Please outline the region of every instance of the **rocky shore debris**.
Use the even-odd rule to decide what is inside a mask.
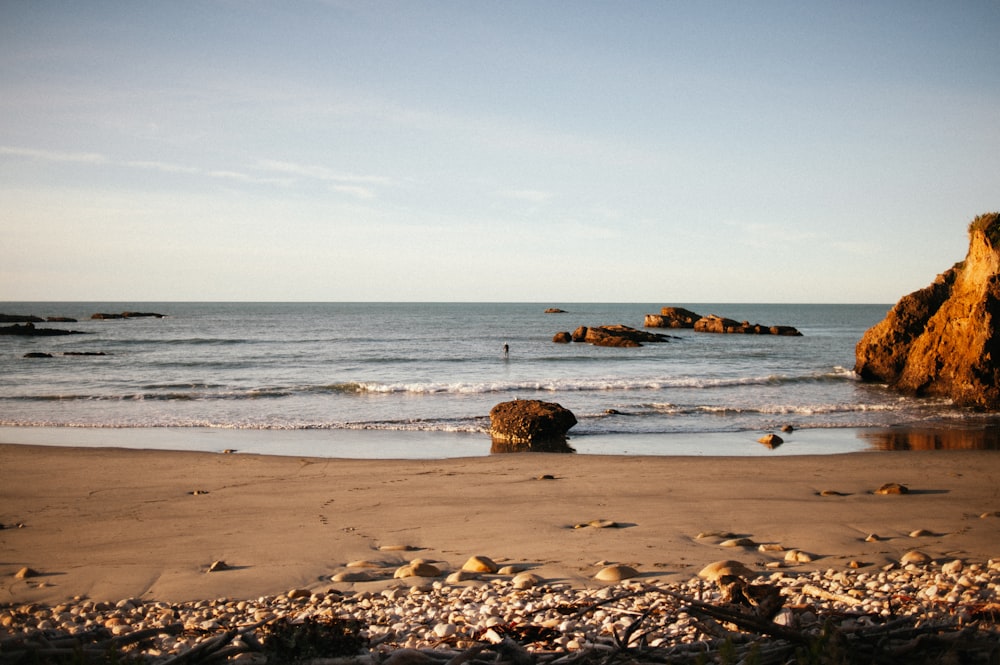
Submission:
[[[0,662],[73,662],[220,663],[229,661],[254,663],[335,662],[341,665],[537,665],[630,663],[797,662],[802,653],[827,654],[831,658],[807,662],[993,663],[1000,654],[1000,560],[981,564],[955,560],[939,565],[931,561],[867,572],[831,569],[806,573],[766,572],[736,560],[722,560],[704,567],[696,578],[669,583],[650,577],[632,564],[601,562],[592,588],[578,589],[525,571],[509,579],[467,579],[457,584],[438,579],[396,579],[388,588],[294,588],[285,593],[253,599],[220,599],[168,603],[142,597],[106,602],[80,598],[53,606],[30,604],[0,606]]]
[[[513,400],[495,405],[490,412],[490,433],[493,444],[491,449],[493,453],[526,452],[574,452],[567,442],[567,433],[578,421],[572,412],[556,403],[533,400]]]
[[[614,324],[590,327],[586,326],[580,326],[572,333],[565,331],[557,332],[552,339],[557,343],[567,343],[571,342],[588,343],[596,346],[613,347],[641,347],[645,343],[664,343],[670,340],[671,336],[639,330],[622,324]]]
[[[692,329],[698,332],[737,334],[777,335],[784,336],[799,336],[803,334],[792,326],[784,325],[767,325],[745,321],[740,321],[712,314],[704,316],[680,307],[663,307],[660,314],[645,314],[644,327],[651,328],[661,328]]]
[[[1000,343],[1000,319],[996,314],[1000,307],[1000,213],[993,212],[977,216],[968,226],[969,247],[965,260],[939,275],[931,285],[902,297],[881,322],[866,331],[856,347],[856,362],[854,370],[864,381],[884,383],[894,390],[906,394],[949,398],[958,405],[992,411],[1000,410],[1000,356],[995,351]]]

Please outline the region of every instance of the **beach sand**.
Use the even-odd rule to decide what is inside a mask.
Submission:
[[[916,548],[941,561],[985,562],[1000,555],[1000,456],[996,451],[906,451],[764,458],[670,457],[521,454],[439,460],[355,460],[105,448],[74,448],[0,444],[0,603],[56,603],[79,597],[110,601],[127,598],[173,601],[220,598],[240,599],[283,593],[293,588],[359,590],[405,583],[391,578],[396,567],[416,557],[436,562],[447,574],[475,554],[527,568],[549,581],[594,587],[594,574],[608,561],[630,564],[646,579],[690,578],[711,561],[733,558],[764,571],[766,562],[784,561],[784,551],[762,552],[756,546],[722,547],[722,541],[735,536],[809,553],[813,559],[789,570],[844,568],[854,559],[874,571]],[[387,566],[376,581],[333,583],[330,578],[358,559]],[[879,495],[872,491],[891,481],[909,487],[908,495]],[[213,561],[226,561],[229,570],[206,572]],[[25,566],[39,573],[22,580],[14,575]],[[594,520],[614,521],[614,527],[581,526]],[[920,528],[930,535],[911,537]]]

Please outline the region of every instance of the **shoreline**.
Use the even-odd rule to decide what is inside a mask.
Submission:
[[[227,450],[273,456],[299,456],[346,459],[449,459],[490,455],[490,440],[487,434],[460,432],[332,429],[239,429],[200,427],[142,427],[0,426],[0,443],[46,446],[93,448],[110,447],[185,452],[221,452]],[[953,449],[1000,450],[1000,424],[988,422],[942,422],[867,428],[811,428],[779,433],[785,443],[770,449],[756,441],[765,431],[584,435],[570,436],[570,445],[582,455],[765,457],[838,454],[879,451]]]
[[[581,588],[605,585],[593,578],[604,563],[624,563],[636,569],[640,580],[689,580],[708,562],[734,558],[763,573],[783,563],[788,549],[807,551],[813,560],[784,568],[788,573],[845,569],[853,560],[872,572],[898,563],[904,552],[918,548],[937,562],[956,559],[983,564],[1000,555],[1000,456],[993,451],[920,451],[762,457],[517,454],[435,459],[359,459],[0,444],[0,525],[0,577],[5,580],[0,603],[62,603],[74,598],[182,601],[212,598],[254,598],[302,588],[316,592],[374,590],[413,584],[392,577],[393,570],[417,556],[437,563],[443,574],[458,570],[469,557],[479,555],[533,572],[546,581]],[[333,582],[332,576],[351,571],[348,562],[371,563],[367,581]],[[909,495],[879,496],[873,490],[890,481],[908,486]],[[40,574],[23,580],[13,576],[23,566]],[[207,573],[213,561],[226,561],[229,570]],[[728,537],[748,539],[751,544],[723,546]],[[611,529],[588,525],[598,519],[615,523]]]

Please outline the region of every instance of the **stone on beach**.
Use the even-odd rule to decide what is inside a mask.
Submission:
[[[706,565],[698,572],[698,577],[711,581],[717,581],[718,578],[725,576],[735,576],[745,578],[754,577],[755,573],[740,561],[734,560],[719,560]]]
[[[608,582],[619,582],[624,580],[633,578],[639,575],[638,571],[630,566],[622,564],[614,564],[603,568],[596,573],[594,577],[598,580]]]
[[[424,561],[416,560],[398,568],[394,574],[394,578],[421,577],[438,577],[442,574],[440,569],[436,566]]]
[[[908,494],[910,489],[906,486],[899,483],[891,482],[893,483],[886,483],[875,490],[874,494],[885,495],[893,495]]]
[[[722,547],[755,547],[757,544],[752,539],[745,537],[741,537],[737,538],[729,539],[718,544]]]
[[[776,434],[772,433],[768,433],[760,438],[758,442],[769,448],[773,449],[784,443],[784,440]]]
[[[480,555],[476,555],[469,558],[462,567],[463,571],[478,573],[482,573],[495,574],[498,570],[498,566],[493,560],[488,557]]]
[[[514,588],[520,590],[532,588],[542,583],[543,579],[537,574],[529,572],[522,572],[516,575],[515,575],[511,582]]]
[[[797,549],[787,550],[784,559],[786,563],[808,563],[813,561],[813,556],[806,552]]]
[[[910,550],[903,554],[900,560],[900,563],[905,565],[909,564],[918,565],[924,565],[931,562],[932,558],[927,554],[918,550]]]

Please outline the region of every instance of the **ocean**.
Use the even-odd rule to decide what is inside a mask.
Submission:
[[[891,305],[754,304],[416,303],[155,303],[0,302],[0,313],[77,318],[77,322],[36,324],[88,333],[56,337],[0,336],[0,441],[217,450],[229,448],[262,453],[347,457],[446,457],[489,454],[488,415],[495,403],[515,399],[539,399],[562,404],[578,417],[569,443],[580,452],[619,454],[795,454],[854,451],[878,447],[869,434],[899,425],[975,422],[978,416],[942,400],[903,397],[879,385],[860,383],[853,371],[855,346],[865,330],[883,318]],[[603,348],[580,343],[555,344],[552,335],[586,325],[623,324],[641,329],[646,313],[659,313],[664,304],[756,323],[795,326],[803,336],[727,335],[680,330],[653,330],[674,336],[669,342],[634,348]],[[766,449],[755,440],[790,424],[794,430],[779,449]],[[166,316],[107,320],[90,319],[95,312],[156,312]],[[52,358],[25,358],[31,352],[52,354]],[[545,313],[550,306],[566,312]]]

